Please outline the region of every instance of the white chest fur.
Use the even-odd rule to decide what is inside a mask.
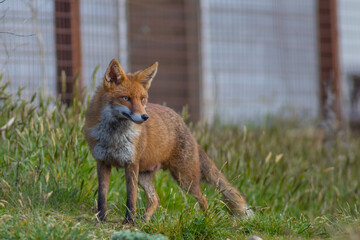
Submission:
[[[91,131],[91,135],[98,141],[93,150],[93,154],[95,159],[103,161],[108,163],[112,165],[116,165],[122,167],[126,164],[133,162],[134,152],[134,143],[135,139],[138,134],[134,127],[134,123],[128,120],[123,119],[119,119],[114,116],[113,111],[111,105],[107,105],[102,112],[100,121]]]

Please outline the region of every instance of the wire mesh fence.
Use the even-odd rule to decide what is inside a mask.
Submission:
[[[80,11],[81,19],[81,28],[82,50],[83,67],[82,71],[84,84],[90,91],[92,88],[92,73],[99,64],[99,68],[96,76],[99,81],[106,70],[107,65],[113,57],[119,59],[124,69],[128,69],[127,40],[126,5],[125,0],[112,0],[105,3],[101,0],[89,0],[82,2]]]
[[[329,31],[327,16],[333,14],[325,8],[319,8],[320,0],[289,1],[283,0],[197,0],[113,0],[109,1],[93,0],[82,1],[70,0],[47,1],[43,0],[8,0],[0,3],[0,67],[5,79],[10,81],[11,90],[15,91],[20,85],[27,86],[24,93],[29,97],[41,88],[53,97],[60,93],[59,75],[63,69],[68,76],[67,98],[73,97],[71,84],[76,73],[80,71],[82,86],[93,92],[91,76],[96,66],[100,64],[96,77],[98,85],[111,58],[118,58],[126,71],[137,71],[159,60],[159,72],[150,91],[150,101],[158,103],[164,103],[180,112],[183,105],[188,105],[191,116],[195,119],[211,120],[218,117],[225,122],[260,120],[269,115],[291,116],[296,113],[299,117],[314,119],[321,113],[321,65],[337,57],[339,64],[340,97],[343,115],[356,119],[360,112],[357,102],[360,90],[357,83],[360,70],[360,3],[356,0],[330,1],[336,3],[338,49],[331,47],[334,41],[325,38],[333,33]],[[61,59],[65,55],[71,59],[69,69],[61,65]],[[59,9],[57,4],[65,4],[68,8]],[[320,49],[330,49],[324,56]]]
[[[344,105],[344,111],[350,121],[351,124],[359,126],[360,120],[360,94],[360,53],[359,55],[360,47],[360,25],[358,24],[360,20],[360,2],[355,0],[348,0],[344,1],[339,1],[339,25],[340,47],[340,61],[342,72],[342,76],[344,88],[343,87]]]
[[[26,87],[23,91],[24,96],[30,97],[36,92],[42,89],[52,95],[56,95],[56,55],[54,46],[55,38],[54,13],[54,4],[52,1],[40,0],[38,1],[1,1],[0,6],[0,70],[3,74],[5,80],[10,81],[10,88],[13,92],[17,91],[19,87]]]
[[[298,2],[288,1],[265,1],[204,1],[203,22],[203,28],[205,32],[203,39],[207,44],[207,48],[202,52],[208,60],[204,66],[207,75],[203,78],[205,91],[209,91],[203,99],[205,103],[213,101],[207,108],[209,115],[218,115],[228,120],[236,120],[240,118],[252,119],[262,117],[270,113],[286,112],[292,108],[299,112],[303,112],[313,117],[317,115],[318,109],[317,53],[316,16],[316,2],[311,0]],[[211,90],[205,86],[213,86]]]

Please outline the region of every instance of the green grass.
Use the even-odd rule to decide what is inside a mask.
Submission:
[[[193,198],[181,190],[167,172],[159,171],[155,179],[155,185],[161,201],[159,208],[149,222],[137,221],[135,226],[123,226],[121,223],[125,214],[125,203],[126,193],[123,170],[113,171],[108,199],[109,214],[107,223],[97,223],[96,216],[97,180],[95,164],[83,135],[85,106],[78,101],[74,101],[68,109],[56,101],[34,96],[31,102],[21,99],[21,89],[17,97],[9,95],[4,82],[0,83],[0,128],[14,117],[14,123],[0,134],[0,239],[109,239],[117,230],[128,229],[154,234],[160,233],[172,239],[245,239],[250,236],[255,235],[268,239],[360,239],[360,216],[358,206],[360,194],[360,139],[350,134],[344,137],[335,136],[324,145],[320,130],[305,126],[295,120],[285,120],[270,118],[256,126],[240,124],[236,125],[206,124],[189,124],[198,141],[234,185],[247,195],[248,203],[255,209],[255,216],[250,219],[238,219],[227,212],[219,194],[208,186],[202,185],[210,204],[209,209],[203,213]],[[146,203],[144,192],[139,189],[138,212],[143,213]],[[36,99],[40,99],[38,107],[32,102]]]

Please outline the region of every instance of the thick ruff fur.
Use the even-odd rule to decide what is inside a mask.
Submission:
[[[127,164],[132,163],[134,158],[134,141],[138,134],[134,127],[135,123],[131,122],[130,120],[117,118],[114,114],[115,113],[110,104],[104,108],[101,114],[100,121],[95,127],[91,129],[91,136],[98,141],[97,142],[93,150],[94,158],[104,162],[110,165],[119,167],[123,167]]]

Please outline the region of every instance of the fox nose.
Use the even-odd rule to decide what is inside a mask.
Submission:
[[[149,116],[147,114],[143,114],[142,116],[141,114],[141,118],[145,121],[148,120]]]

